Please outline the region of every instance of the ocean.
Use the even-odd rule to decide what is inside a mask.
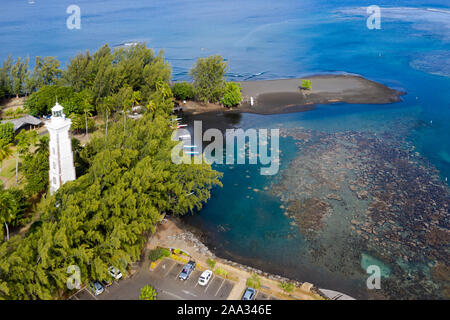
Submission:
[[[134,42],[145,42],[157,51],[163,50],[173,69],[173,80],[187,80],[189,70],[198,57],[220,54],[229,62],[228,79],[233,81],[295,78],[313,74],[338,73],[357,74],[407,93],[401,102],[387,105],[320,105],[311,112],[266,116],[243,113],[237,125],[243,128],[297,128],[332,135],[350,131],[366,133],[396,133],[401,126],[402,137],[423,159],[429,167],[437,169],[442,184],[450,177],[450,13],[449,1],[376,1],[381,8],[381,29],[369,29],[366,24],[368,16],[364,7],[373,4],[367,1],[231,0],[165,0],[137,1],[35,0],[33,5],[26,0],[2,0],[0,6],[0,59],[5,60],[10,54],[14,57],[56,56],[64,65],[76,54],[87,50],[94,51],[107,42],[112,47]],[[276,177],[259,176],[256,166],[216,166],[225,173],[224,187],[213,191],[213,197],[204,208],[185,220],[205,232],[209,243],[219,255],[303,281],[309,281],[323,288],[339,290],[356,297],[370,296],[365,287],[367,253],[355,254],[353,259],[366,261],[350,275],[325,260],[313,259],[311,255],[311,240],[304,237],[285,214],[282,201],[272,192],[261,192],[271,187],[293,160],[302,154],[291,137],[281,139],[282,158],[280,175]],[[81,8],[81,29],[70,30],[66,27],[67,7],[73,3]],[[405,298],[402,293],[391,293],[390,297]]]

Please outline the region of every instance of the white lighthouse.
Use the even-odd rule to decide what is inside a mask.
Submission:
[[[51,120],[45,123],[50,135],[50,141],[49,146],[50,150],[49,163],[50,193],[52,194],[58,190],[61,185],[68,181],[76,180],[71,141],[69,135],[69,131],[71,124],[71,120],[65,117],[63,111],[63,107],[56,102],[56,105],[51,109],[52,113]]]

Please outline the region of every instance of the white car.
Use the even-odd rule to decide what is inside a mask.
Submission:
[[[201,275],[198,280],[198,284],[202,286],[203,286],[207,285],[212,276],[213,272],[210,270],[205,270]]]
[[[118,280],[122,278],[122,274],[120,270],[112,266],[111,265],[108,269],[110,275],[116,280]]]

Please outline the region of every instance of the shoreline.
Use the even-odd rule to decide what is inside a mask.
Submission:
[[[254,263],[252,260],[242,256],[237,256],[227,251],[221,253],[212,241],[211,243],[209,237],[213,237],[199,227],[194,226],[186,222],[182,218],[178,218],[180,227],[187,232],[193,234],[197,241],[203,245],[213,257],[233,266],[256,273],[261,276],[266,277],[274,281],[290,282],[299,287],[303,284],[308,284],[313,292],[327,299],[336,298],[336,292],[341,296],[338,300],[352,300],[367,299],[368,297],[364,295],[354,295],[349,290],[339,291],[339,283],[323,283],[319,285],[313,280],[303,280],[297,275],[293,275],[276,267],[272,269],[269,265],[271,261],[267,261],[263,264]],[[330,296],[334,291],[334,295]],[[265,267],[260,265],[265,265]]]
[[[183,111],[194,115],[208,113],[251,113],[265,115],[312,111],[320,104],[337,104],[341,103],[356,104],[387,104],[401,101],[406,92],[396,90],[358,75],[338,74],[328,74],[324,75],[313,75],[308,77],[288,79],[245,81],[240,82],[242,87],[242,102],[238,107],[225,108],[213,103],[204,104],[188,100],[183,106]],[[302,79],[312,80],[311,90],[300,89]],[[249,103],[253,97],[253,106]]]
[[[204,238],[200,231],[187,224],[178,217],[173,217],[163,225],[159,225],[157,230],[152,236],[147,244],[147,249],[152,249],[159,246],[164,247],[178,248],[186,252],[194,259],[206,264],[206,260],[209,258],[216,260],[216,266],[224,269],[230,272],[234,276],[238,276],[235,287],[228,298],[232,300],[240,299],[242,293],[246,286],[246,280],[254,273],[260,277],[262,286],[265,291],[269,290],[275,295],[282,299],[299,300],[319,300],[328,299],[325,293],[321,292],[319,288],[308,282],[303,282],[267,272],[262,270],[217,256],[208,246],[204,244]],[[294,284],[296,288],[291,294],[284,293],[279,287],[280,282],[289,282]]]

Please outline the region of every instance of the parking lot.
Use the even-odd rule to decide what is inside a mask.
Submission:
[[[272,296],[258,290],[256,296],[255,295],[255,300],[280,300]]]
[[[152,272],[147,269],[142,269],[141,272],[130,278],[117,281],[110,286],[106,288],[102,294],[95,296],[86,288],[81,290],[69,299],[76,300],[134,300],[139,298],[140,290],[145,285],[149,284],[155,288],[158,294],[156,299],[161,300],[226,300],[234,287],[234,282],[215,275],[214,274],[206,286],[199,286],[198,279],[202,272],[199,270],[194,270],[188,279],[184,281],[177,279],[184,265],[171,259],[165,258]]]
[[[220,300],[226,300],[234,286],[232,281],[213,275],[212,277],[206,286],[200,286],[198,283],[198,279],[202,272],[199,270],[194,270],[188,279],[184,281],[177,279],[184,265],[175,261],[166,258],[160,263],[152,273],[154,278],[164,282],[166,287],[175,288],[179,288],[177,295],[184,298],[187,296],[191,299]]]

